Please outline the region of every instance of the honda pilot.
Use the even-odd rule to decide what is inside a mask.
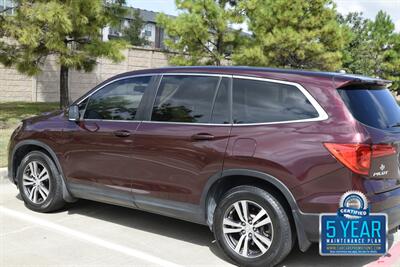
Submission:
[[[281,262],[297,243],[301,251],[306,251],[312,243],[319,241],[319,214],[324,213],[336,213],[341,195],[350,190],[360,191],[366,195],[372,212],[379,212],[388,214],[388,231],[395,231],[400,224],[400,112],[399,107],[389,89],[390,81],[344,74],[247,67],[173,67],[129,72],[108,79],[77,100],[65,110],[50,113],[24,120],[12,135],[9,147],[9,177],[18,187],[22,198],[28,208],[39,212],[52,212],[80,198],[118,205],[164,215],[208,226],[212,230],[221,249],[240,266],[271,266]]]

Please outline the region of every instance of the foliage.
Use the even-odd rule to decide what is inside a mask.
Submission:
[[[172,18],[164,14],[159,15],[157,19],[158,24],[164,28],[165,32],[169,38],[165,42],[166,46],[177,54],[171,58],[171,64],[178,65],[221,65],[226,60],[230,58],[230,54],[237,49],[241,42],[243,36],[240,28],[236,30],[231,27],[232,24],[239,24],[243,22],[243,17],[237,9],[231,4],[235,1],[223,0],[176,0],[176,6],[181,12],[176,18]]]
[[[400,92],[400,34],[394,32],[395,27],[389,15],[380,10],[374,21],[362,18],[362,14],[358,13],[351,13],[344,17],[339,16],[339,21],[348,28],[350,35],[350,41],[345,49],[346,53],[343,64],[344,68],[347,72],[382,78],[392,80],[393,84],[391,88],[393,91]]]
[[[133,10],[132,14],[133,18],[132,19],[127,27],[123,29],[123,38],[131,44],[131,45],[136,46],[140,46],[147,45],[148,43],[147,39],[143,36],[142,35],[142,30],[145,24],[143,20],[140,15],[140,11],[138,10]]]
[[[61,105],[65,107],[68,103],[68,84],[67,80],[69,67],[79,70],[91,71],[97,63],[96,58],[105,57],[115,61],[123,60],[123,54],[119,51],[127,45],[120,40],[114,40],[107,42],[102,42],[101,30],[106,26],[118,23],[125,9],[121,5],[125,2],[121,0],[114,1],[90,0],[75,1],[53,0],[17,0],[15,16],[1,16],[0,33],[0,62],[7,66],[14,66],[21,72],[32,76],[39,73],[47,56],[54,55],[61,67],[60,76]]]
[[[243,65],[266,66],[290,68],[330,70],[338,70],[341,66],[341,52],[344,46],[345,40],[345,34],[336,19],[336,11],[335,6],[331,0],[311,0],[307,1],[301,0],[249,0],[239,2],[241,9],[245,10],[248,26],[253,35],[243,49],[234,56],[234,63]]]

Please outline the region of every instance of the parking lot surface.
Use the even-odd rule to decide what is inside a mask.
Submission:
[[[207,227],[144,212],[95,202],[81,200],[56,213],[46,214],[35,213],[25,208],[16,187],[7,180],[0,178],[0,266],[156,266],[233,266],[216,245],[212,234]],[[318,245],[314,245],[308,252],[302,253],[295,247],[291,254],[280,266],[363,266],[369,264],[376,266],[387,266],[386,262],[390,262],[390,266],[400,266],[399,255],[394,255],[386,261],[387,257],[377,261],[379,257],[323,257],[318,255]],[[394,247],[399,243],[399,232],[394,237]]]

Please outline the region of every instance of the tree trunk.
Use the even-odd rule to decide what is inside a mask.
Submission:
[[[69,106],[69,96],[68,79],[69,69],[67,66],[61,65],[60,70],[60,108],[63,109]]]

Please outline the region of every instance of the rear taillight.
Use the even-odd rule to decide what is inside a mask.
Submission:
[[[388,156],[396,154],[396,148],[393,146],[391,145],[381,144],[379,145],[373,145],[372,148],[372,157],[375,158],[386,156]]]
[[[374,158],[393,155],[396,154],[396,148],[390,145],[379,145],[357,144],[346,144],[324,143],[325,146],[335,158],[343,164],[354,172],[360,174],[364,175],[368,175],[370,170],[371,163],[371,159]]]

